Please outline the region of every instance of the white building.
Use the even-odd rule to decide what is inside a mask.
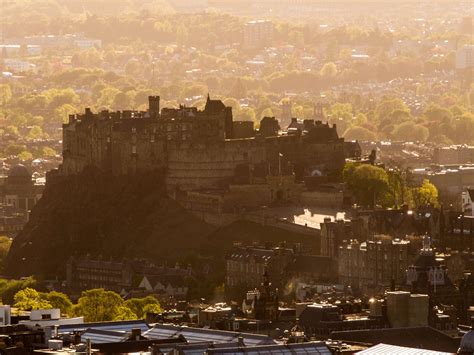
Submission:
[[[474,189],[467,189],[467,191],[462,192],[462,209],[463,213],[467,216],[474,216]]]
[[[250,21],[245,24],[244,31],[244,35],[243,44],[245,48],[252,49],[263,47],[266,45],[270,44],[273,38],[273,33],[274,27],[272,22],[268,20],[257,20],[253,21]]]
[[[458,49],[457,53],[456,54],[456,69],[461,70],[474,67],[474,45],[464,45],[462,48]]]
[[[14,73],[20,73],[32,71],[35,72],[37,71],[37,68],[35,64],[29,62],[16,59],[5,58],[4,62],[6,68]]]
[[[77,317],[69,318],[61,317],[60,309],[55,308],[53,309],[49,309],[33,310],[30,312],[30,316],[29,320],[25,320],[19,321],[19,324],[23,324],[30,328],[34,328],[38,327],[42,328],[45,332],[46,340],[48,340],[53,336],[56,331],[57,327],[64,325],[77,324],[84,324],[84,317]]]

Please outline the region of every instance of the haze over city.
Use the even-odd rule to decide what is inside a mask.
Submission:
[[[472,1],[166,0],[2,0],[0,10],[0,354],[67,353],[102,354],[474,354],[474,86],[474,9]]]

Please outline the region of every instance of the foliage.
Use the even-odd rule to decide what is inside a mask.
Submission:
[[[66,315],[71,315],[72,313],[73,305],[71,301],[67,295],[63,293],[55,291],[52,291],[48,293],[41,294],[41,297],[50,304],[51,304],[52,308],[57,308],[61,310],[61,314]]]
[[[29,288],[34,288],[37,284],[36,280],[32,277],[27,277],[29,278],[24,278],[20,280],[10,280],[0,279],[0,292],[2,303],[7,304],[14,304],[14,297],[17,292],[24,289]]]
[[[39,292],[32,288],[26,288],[19,291],[15,294],[14,299],[14,307],[21,311],[26,311],[42,309],[49,309],[54,307],[48,301],[43,298]]]
[[[4,236],[0,236],[0,272],[3,271],[4,265],[4,261],[7,255],[12,243],[12,239],[8,237]]]
[[[418,208],[426,205],[430,205],[434,207],[439,207],[439,203],[438,199],[439,195],[437,189],[429,180],[425,179],[420,187],[412,189],[412,198],[414,207]]]
[[[112,291],[107,291],[103,289],[90,289],[92,290],[83,291],[77,303],[74,308],[74,313],[79,316],[84,316],[85,322],[90,322],[111,321],[122,315],[124,311],[123,309],[124,303],[123,299],[116,293]]]
[[[354,195],[357,202],[362,205],[374,207],[376,203],[379,203],[383,201],[388,190],[388,176],[385,170],[381,168],[367,164],[356,165],[352,163],[350,163],[345,166],[343,173],[344,180],[348,185]]]
[[[125,305],[139,318],[145,318],[147,312],[161,313],[161,307],[159,302],[154,296],[148,296],[144,298],[133,298],[129,300],[125,301]]]

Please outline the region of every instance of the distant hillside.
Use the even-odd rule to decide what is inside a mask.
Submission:
[[[236,222],[228,226],[217,228],[201,221],[165,195],[163,179],[159,172],[143,176],[129,177],[111,177],[89,168],[79,176],[53,179],[48,183],[43,196],[33,211],[29,222],[13,243],[7,258],[6,273],[13,277],[35,275],[41,278],[65,277],[66,270],[66,262],[71,255],[83,256],[87,254],[117,259],[139,257],[147,258],[159,263],[184,259],[189,256],[199,254],[212,257],[221,264],[226,251],[231,248],[233,241],[251,242],[256,241],[277,243],[282,241],[300,242],[310,247],[314,242],[314,238],[270,227],[265,227],[249,222]]]

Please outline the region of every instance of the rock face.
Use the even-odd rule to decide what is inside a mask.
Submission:
[[[16,277],[34,274],[46,278],[64,277],[66,270],[66,262],[71,255],[84,255],[88,254],[105,258],[139,257],[157,260],[169,259],[198,250],[206,238],[213,232],[214,228],[197,219],[172,200],[166,197],[163,180],[163,174],[159,172],[133,177],[128,176],[112,177],[92,169],[86,169],[82,174],[65,177],[55,177],[48,182],[42,198],[31,214],[30,220],[21,233],[15,239],[7,259],[6,274]]]
[[[105,174],[94,168],[86,168],[81,174],[68,176],[53,176],[49,178],[43,196],[33,210],[29,221],[21,233],[15,239],[6,260],[6,274],[15,278],[32,275],[40,279],[64,279],[66,272],[66,263],[71,255],[80,257],[88,254],[94,257],[111,258],[120,260],[124,258],[146,258],[158,264],[178,261],[193,256],[201,255],[214,261],[219,266],[216,271],[221,277],[225,269],[224,258],[226,252],[232,248],[234,241],[250,244],[255,241],[275,244],[285,241],[292,243],[298,242],[307,248],[313,245],[314,237],[291,232],[246,221],[238,221],[224,227],[217,228],[203,222],[166,195],[163,174],[159,171],[143,175],[129,176],[112,176]]]

